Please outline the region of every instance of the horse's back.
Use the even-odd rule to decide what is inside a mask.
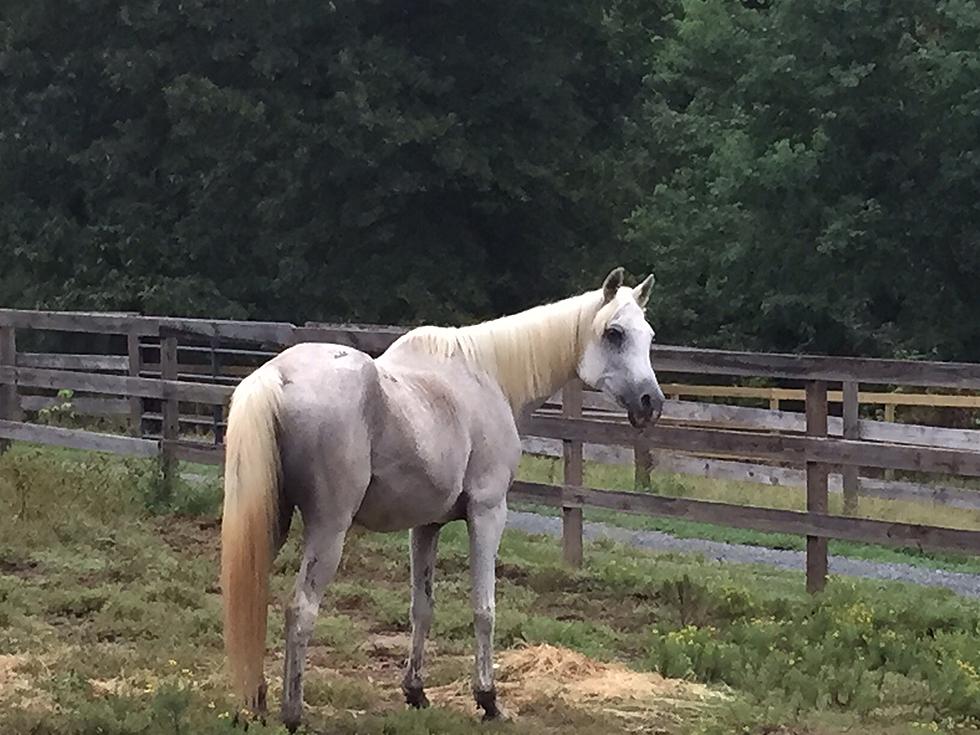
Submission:
[[[328,428],[331,423],[340,422],[348,426],[351,418],[364,412],[379,396],[378,371],[370,355],[349,347],[325,343],[303,343],[289,348],[267,364],[280,372],[283,386],[285,418],[289,423]]]

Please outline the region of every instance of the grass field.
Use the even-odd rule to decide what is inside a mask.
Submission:
[[[401,705],[398,686],[408,627],[408,566],[405,535],[353,534],[317,625],[308,680],[309,732],[392,735],[491,732],[537,735],[547,733],[873,733],[976,732],[980,710],[980,604],[937,591],[890,584],[834,582],[820,598],[805,595],[800,574],[708,563],[675,555],[651,555],[605,543],[588,548],[586,569],[574,573],[561,565],[556,541],[507,533],[500,555],[497,641],[501,697],[519,714],[516,723],[483,727],[467,694],[471,644],[465,528],[456,523],[443,533],[437,575],[437,606],[428,683],[435,708],[409,713]],[[153,464],[91,454],[80,457],[18,447],[0,460],[0,733],[140,735],[181,735],[231,732],[234,707],[223,682],[217,573],[217,484],[185,485],[164,504]],[[281,662],[281,604],[298,563],[297,528],[276,563],[267,666],[276,706]],[[253,724],[249,733],[280,732],[270,720],[268,727]]]

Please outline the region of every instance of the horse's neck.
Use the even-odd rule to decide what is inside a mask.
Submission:
[[[460,340],[468,346],[500,386],[517,416],[540,404],[553,395],[575,376],[589,326],[596,310],[596,295],[587,294],[509,317],[459,330]]]

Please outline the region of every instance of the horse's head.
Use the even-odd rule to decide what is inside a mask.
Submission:
[[[645,309],[654,281],[653,275],[648,276],[641,284],[633,288],[623,286],[624,270],[616,267],[605,279],[602,289],[602,305],[598,312],[577,369],[578,374],[584,383],[605,393],[626,409],[630,423],[640,429],[655,422],[660,418],[665,398],[651,364],[650,353],[654,332],[645,317]]]

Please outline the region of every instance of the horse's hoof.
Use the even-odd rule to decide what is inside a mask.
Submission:
[[[495,688],[487,691],[479,691],[475,692],[475,697],[477,705],[484,710],[483,722],[508,722],[513,720],[510,714],[500,707],[497,702]]]
[[[241,707],[233,716],[231,723],[234,728],[240,727],[246,732],[252,722],[259,722],[263,727],[266,726],[267,702],[267,686],[263,680],[250,696],[246,696]]]
[[[430,703],[422,687],[403,688],[405,699],[407,705],[415,709],[424,709],[429,707]]]
[[[281,718],[283,725],[290,733],[294,733],[300,726],[302,718],[302,714],[299,708],[288,707],[283,707]]]
[[[238,729],[240,726],[244,732],[248,731],[249,727],[252,722],[257,722],[264,727],[267,725],[266,718],[264,713],[257,716],[253,713],[249,713],[244,711],[236,712],[231,722],[233,728]]]
[[[491,714],[490,710],[485,712],[482,719],[483,722],[512,722],[514,719],[508,712],[497,705]]]

